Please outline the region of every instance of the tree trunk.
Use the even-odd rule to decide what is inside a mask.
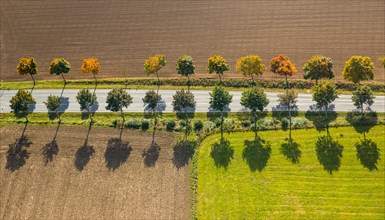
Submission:
[[[155,72],[156,76],[157,76],[158,84],[159,86],[160,84],[160,79],[158,73],[159,72]]]
[[[223,111],[221,111],[221,142],[223,139],[223,120],[224,122],[223,117]]]
[[[190,80],[189,75],[187,75],[188,79],[187,83],[188,89],[189,92],[190,90]]]
[[[30,74],[33,81],[33,86],[35,86],[35,80],[33,75],[31,74]]]
[[[222,74],[219,73],[218,76],[219,74],[220,84],[222,84]]]
[[[93,74],[94,80],[95,80],[95,84],[98,84],[95,74]]]
[[[63,72],[61,75],[64,81],[64,85],[65,84],[67,83],[64,77]]]

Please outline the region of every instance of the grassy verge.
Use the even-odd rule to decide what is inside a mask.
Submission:
[[[98,80],[98,89],[108,89],[126,86],[127,89],[157,89],[157,82],[155,79],[147,78],[130,78],[126,79],[122,78],[107,78]],[[192,90],[212,90],[214,86],[218,83],[218,79],[193,78],[190,84]],[[270,92],[279,92],[284,91],[285,85],[283,80],[257,80],[257,85]],[[187,80],[182,78],[167,78],[165,79],[161,79],[161,88],[173,90],[186,89]],[[232,90],[237,91],[245,90],[243,89],[253,86],[252,81],[240,79],[224,79],[222,85]],[[63,81],[59,80],[40,80],[35,84],[35,89],[63,89]],[[68,80],[67,82],[66,89],[73,89],[94,88],[94,80]],[[17,89],[30,89],[32,86],[32,82],[28,81],[21,82],[0,82],[0,90]],[[290,87],[296,89],[298,92],[305,93],[313,86],[313,82],[301,80],[292,80],[290,83]],[[350,94],[355,88],[354,84],[343,82],[337,82],[337,87],[341,94]],[[375,95],[385,95],[385,83],[367,83],[372,89]]]
[[[206,138],[199,147],[197,199],[197,219],[336,219],[383,219],[385,215],[385,180],[383,151],[385,153],[385,125],[372,127],[366,137],[374,141],[382,154],[376,164],[378,169],[369,170],[361,164],[357,157],[355,143],[364,137],[352,127],[330,128],[330,133],[333,139],[339,142],[343,147],[342,157],[338,169],[330,174],[325,168],[328,164],[321,165],[316,152],[315,144],[319,136],[326,135],[326,131],[320,132],[314,129],[304,129],[293,131],[293,139],[299,144],[300,156],[297,163],[293,163],[282,154],[280,148],[289,132],[281,131],[268,131],[259,133],[260,137],[270,144],[270,152],[267,147],[259,148],[245,147],[245,140],[252,140],[255,135],[251,132],[236,132],[225,136],[228,142],[227,148],[215,148],[220,136],[217,134]],[[334,158],[328,154],[326,159]]]

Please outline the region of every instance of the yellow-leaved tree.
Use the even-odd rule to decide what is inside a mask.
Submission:
[[[87,58],[83,59],[83,62],[81,67],[81,71],[84,73],[92,73],[95,80],[95,83],[97,83],[96,75],[99,73],[100,64],[98,60],[99,59],[93,58]]]
[[[33,81],[33,85],[35,85],[35,81],[34,76],[35,75],[38,73],[37,64],[36,60],[32,57],[24,57],[26,58],[21,58],[20,57],[19,62],[16,68],[19,75],[30,75]]]
[[[165,56],[160,54],[156,54],[156,55],[152,57],[148,57],[145,61],[144,66],[144,70],[147,74],[148,75],[152,74],[156,74],[158,81],[158,85],[160,84],[160,80],[159,77],[158,72],[162,67],[166,65],[166,61]]]

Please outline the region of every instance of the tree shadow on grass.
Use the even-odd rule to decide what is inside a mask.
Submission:
[[[361,112],[356,112],[352,111],[354,112],[350,112],[347,114],[345,119],[352,125],[357,132],[361,134],[369,132],[370,129],[377,124],[378,118],[377,113],[375,112],[366,112],[363,114],[359,113]]]
[[[377,166],[377,162],[380,158],[380,150],[377,146],[377,144],[370,139],[362,139],[364,140],[360,140],[360,142],[356,143],[357,157],[360,161],[362,165],[371,171],[374,170],[378,170]]]
[[[300,145],[292,139],[290,140],[289,138],[289,140],[281,145],[280,150],[283,155],[294,164],[298,164],[301,156],[301,151],[299,148]]]
[[[259,137],[257,137],[257,139],[252,141],[246,140],[244,142],[245,147],[243,151],[242,156],[243,160],[247,160],[246,161],[251,171],[254,172],[257,170],[260,172],[266,167],[271,154],[271,147],[269,142],[267,142]]]
[[[113,170],[113,171],[119,167],[124,163],[126,162],[132,150],[132,147],[128,145],[130,144],[127,142],[125,142],[118,138],[110,138],[107,143],[107,147],[104,155],[106,166],[109,170]]]
[[[225,139],[221,139],[221,140],[219,143],[217,142],[213,144],[212,145],[211,156],[213,159],[216,167],[224,167],[226,170],[231,160],[233,157],[234,153],[234,149],[230,146],[230,142],[229,141]]]
[[[90,160],[90,159],[95,152],[93,146],[88,144],[88,140],[89,136],[92,126],[92,122],[90,122],[89,127],[86,138],[85,142],[77,151],[75,155],[75,159],[74,164],[76,168],[80,171],[82,171],[86,165],[87,165]]]
[[[61,123],[59,122],[54,136],[51,142],[48,143],[44,146],[42,150],[43,158],[44,165],[47,165],[48,163],[53,161],[54,157],[58,154],[59,150],[59,147],[56,140],[57,134]]]
[[[155,165],[157,160],[158,160],[161,148],[160,147],[155,141],[153,141],[150,146],[146,149],[143,150],[142,154],[143,160],[144,158],[144,163],[146,167],[154,167]]]
[[[188,164],[190,159],[191,159],[195,151],[196,143],[192,141],[181,140],[183,141],[179,141],[173,148],[173,159],[172,159],[174,166],[178,169]]]
[[[328,116],[326,117],[324,112],[322,111],[321,111],[310,110],[305,113],[305,117],[312,122],[317,131],[324,131],[328,127],[331,122],[335,121],[337,117],[337,113],[334,111],[328,111]]]
[[[339,169],[341,162],[343,147],[338,141],[333,140],[331,136],[329,134],[324,136],[319,137],[316,143],[316,151],[317,157],[321,165],[323,165],[324,169],[325,170],[329,172],[329,174],[331,174]]]

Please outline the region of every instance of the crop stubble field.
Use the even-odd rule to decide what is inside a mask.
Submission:
[[[160,146],[159,157],[155,160],[145,162],[142,156],[143,150],[148,149],[152,139],[152,133],[144,133],[124,130],[122,140],[128,142],[132,150],[111,151],[107,142],[111,139],[119,137],[119,130],[109,128],[91,128],[88,144],[93,146],[94,152],[88,163],[81,161],[75,166],[77,152],[84,143],[88,129],[84,127],[72,127],[60,126],[57,134],[58,154],[52,161],[46,164],[41,149],[54,138],[56,126],[46,127],[28,125],[24,133],[32,143],[27,150],[30,154],[24,165],[13,172],[6,168],[7,164],[7,153],[10,144],[14,143],[16,138],[20,137],[24,126],[17,126],[1,127],[0,134],[1,141],[0,156],[0,219],[128,219],[188,219],[190,214],[189,198],[189,166],[176,168],[172,161],[173,155],[173,145],[176,141],[173,135],[160,132],[156,134],[155,141]],[[125,162],[119,166],[117,162],[125,160],[122,156],[124,152],[129,154]],[[77,170],[80,164],[86,164],[81,171]]]
[[[30,78],[17,76],[15,67],[20,57],[33,56],[38,60],[40,72],[36,79],[54,79],[48,73],[49,62],[54,57],[64,57],[70,61],[73,68],[67,78],[78,79],[90,77],[80,74],[81,59],[87,57],[98,57],[102,64],[100,77],[122,77],[121,71],[126,70],[131,78],[144,76],[143,65],[145,58],[156,53],[164,53],[169,62],[161,72],[162,77],[176,76],[174,65],[175,59],[182,54],[192,55],[196,63],[198,77],[209,77],[204,68],[208,57],[215,54],[221,54],[229,61],[231,69],[225,77],[240,77],[234,71],[236,59],[247,54],[259,54],[268,65],[270,58],[280,53],[287,54],[297,65],[299,70],[309,57],[315,54],[320,54],[332,57],[334,61],[337,79],[341,79],[340,73],[345,62],[351,55],[367,55],[374,59],[385,55],[385,2],[381,0],[337,0],[317,1],[313,0],[261,1],[178,1],[136,0],[132,1],[118,0],[110,1],[104,0],[86,1],[70,0],[66,1],[54,0],[33,1],[21,0],[1,0],[1,60],[0,65],[1,81],[21,81]],[[375,80],[384,81],[384,72],[377,67]],[[273,74],[267,72],[262,78],[274,78]],[[301,70],[295,78],[302,78]]]

